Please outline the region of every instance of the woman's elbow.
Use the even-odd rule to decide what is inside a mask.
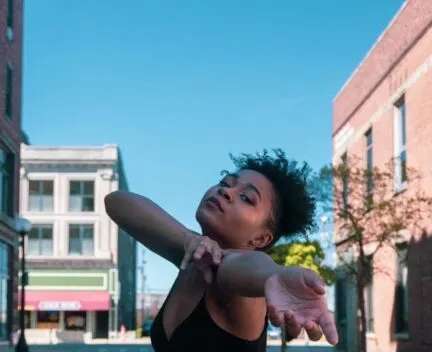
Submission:
[[[112,218],[116,214],[116,210],[119,209],[119,204],[124,196],[124,192],[120,191],[114,191],[105,196],[104,201],[106,213]]]

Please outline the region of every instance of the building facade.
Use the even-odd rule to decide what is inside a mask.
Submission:
[[[147,319],[152,320],[155,318],[162,306],[168,296],[168,292],[164,290],[148,290],[145,292],[139,292],[137,295],[136,307],[137,311],[137,327],[141,327],[142,325]]]
[[[64,341],[97,338],[107,338],[116,334],[123,324],[128,330],[135,329],[136,263],[136,241],[116,226],[105,213],[104,198],[111,191],[128,189],[119,148],[113,145],[105,145],[101,147],[40,147],[21,144],[21,192],[20,203],[21,215],[32,222],[33,228],[27,239],[26,248],[26,258],[29,275],[25,306],[30,337],[42,336],[45,331],[55,332],[55,340]]]
[[[333,164],[341,163],[346,155],[354,155],[363,159],[366,167],[371,166],[383,167],[389,160],[393,162],[395,197],[401,191],[410,192],[410,182],[406,178],[406,166],[419,169],[423,176],[421,187],[432,197],[432,172],[430,156],[432,149],[432,0],[407,0],[402,7],[334,99],[333,104]],[[367,342],[369,352],[432,351],[432,256],[432,238],[431,223],[425,223],[423,233],[411,232],[401,241],[383,249],[373,260],[387,265],[388,273],[374,273],[366,288]],[[358,319],[354,284],[344,279],[344,268],[340,262],[339,270],[340,278],[336,285],[336,315],[341,341],[337,349],[343,351],[355,351],[358,343]],[[344,239],[342,233],[335,233],[339,252],[346,251],[342,244]],[[350,258],[355,261],[355,253]]]
[[[13,219],[18,212],[19,196],[19,176],[21,132],[21,100],[22,62],[22,34],[23,0],[0,0],[0,191],[0,321],[0,347],[10,340],[12,332],[16,329],[17,315],[14,309],[17,301],[18,245],[18,235],[15,231]]]

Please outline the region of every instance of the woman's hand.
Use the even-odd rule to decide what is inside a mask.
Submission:
[[[222,251],[218,243],[206,236],[192,236],[185,244],[185,254],[180,266],[180,269],[184,271],[190,262],[194,262],[196,266],[202,273],[207,284],[211,283],[213,279],[213,273],[212,269],[220,264],[222,259]]]
[[[325,298],[325,289],[324,284],[317,274],[310,270],[299,267],[290,267],[280,273],[272,276],[266,281],[265,288],[265,294],[267,301],[269,312],[269,318],[273,325],[278,326],[283,326],[291,336],[297,337],[304,326],[311,340],[316,341],[320,339],[323,333],[330,344],[336,345],[338,341],[338,336],[332,313],[328,310]]]

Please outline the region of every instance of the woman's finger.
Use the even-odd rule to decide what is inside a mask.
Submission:
[[[284,325],[284,318],[282,313],[277,311],[275,307],[271,305],[269,305],[268,308],[268,316],[271,323],[273,325],[277,327],[279,327],[282,325]]]
[[[295,317],[295,315],[293,311],[289,310],[284,312],[285,327],[287,335],[289,335],[289,337],[296,338],[298,337],[302,329],[302,326]]]
[[[202,241],[197,247],[194,252],[193,258],[196,260],[200,260],[207,251],[207,248],[203,245]]]
[[[222,257],[222,251],[220,247],[216,244],[212,247],[211,255],[212,253],[213,264],[218,265],[221,263]]]
[[[304,278],[306,285],[307,285],[314,290],[316,294],[320,295],[324,295],[326,293],[325,288],[325,284],[323,280],[322,280],[320,276],[311,270],[307,270],[304,274]]]
[[[321,339],[323,334],[319,326],[315,322],[311,321],[310,321],[306,323],[304,327],[311,341],[317,341]]]
[[[180,265],[180,270],[185,270],[187,266],[191,260],[197,246],[199,245],[200,241],[198,238],[192,238],[187,242],[185,244],[185,254]]]
[[[335,345],[337,344],[339,339],[335,323],[333,314],[328,311],[326,313],[322,314],[318,321],[319,324],[327,340],[331,345]]]
[[[183,258],[180,266],[180,270],[185,270],[187,266],[191,260],[193,255],[193,251],[191,250],[187,250]]]

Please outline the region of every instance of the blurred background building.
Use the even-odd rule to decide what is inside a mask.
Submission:
[[[365,167],[382,167],[394,159],[394,185],[395,195],[401,191],[410,192],[410,184],[406,177],[406,167],[413,167],[421,172],[423,177],[421,186],[428,195],[432,196],[432,173],[430,159],[432,145],[432,0],[411,0],[406,1],[345,84],[333,101],[333,163],[338,164],[348,155],[355,155],[365,160]],[[374,262],[386,262],[392,274],[374,272],[365,289],[367,332],[367,351],[379,351],[432,351],[432,275],[432,263],[430,254],[432,250],[431,223],[427,223],[423,234],[412,233],[403,241],[378,253],[374,258]],[[339,262],[340,276],[336,286],[336,315],[340,337],[339,349],[343,351],[355,351],[358,343],[358,320],[355,284],[346,279],[343,273],[344,264]],[[344,234],[336,233],[335,238],[338,254],[349,253],[344,245]],[[357,260],[352,254],[348,260]]]
[[[114,145],[105,145],[98,147],[47,147],[22,144],[20,181],[21,191],[20,203],[21,215],[33,222],[33,228],[28,236],[26,246],[26,258],[29,275],[25,305],[29,342],[42,338],[50,331],[55,330],[57,339],[62,341],[83,340],[94,338],[107,338],[113,335],[124,325],[127,330],[135,330],[136,320],[135,302],[136,298],[136,241],[116,226],[105,213],[104,196],[115,190],[127,190],[128,186],[119,148]]]
[[[22,75],[22,55],[23,5],[21,0],[0,0],[0,138],[0,347],[9,341],[12,331],[16,330],[17,316],[15,308],[17,304],[18,252],[18,235],[15,230],[14,221],[15,216],[18,212],[19,196],[19,180],[21,129],[21,97]]]

